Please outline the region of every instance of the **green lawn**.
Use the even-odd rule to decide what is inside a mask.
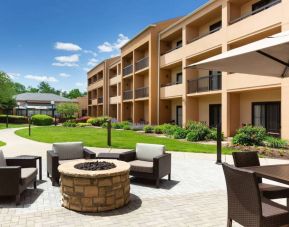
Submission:
[[[9,128],[19,128],[26,127],[29,125],[25,124],[8,124]],[[4,123],[0,123],[0,130],[3,129],[7,128],[6,127],[6,124]]]
[[[28,129],[21,129],[16,131],[16,134],[23,137],[37,141],[50,143],[59,142],[80,141],[84,142],[85,146],[96,147],[107,147],[106,129],[90,128],[74,128],[56,127],[50,126],[48,127],[41,127],[33,128],[31,132],[31,137],[28,136]],[[161,138],[144,134],[140,134],[134,131],[112,130],[112,148],[121,148],[134,149],[136,144],[136,143],[140,142],[144,143],[163,144],[166,146],[167,150],[174,151],[194,152],[203,153],[216,153],[216,146],[212,145],[207,145],[185,142],[167,138]],[[230,154],[233,150],[228,148],[224,148],[222,153]]]
[[[0,141],[0,147],[3,146],[7,145],[6,144],[5,142]]]

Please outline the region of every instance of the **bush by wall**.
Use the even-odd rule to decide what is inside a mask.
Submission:
[[[9,123],[18,124],[23,124],[28,123],[28,121],[27,117],[23,116],[12,115],[8,115],[8,119]],[[0,123],[6,123],[6,115],[0,115]]]
[[[288,146],[288,142],[285,140],[278,138],[270,136],[268,136],[266,137],[264,142],[266,146],[273,148],[287,148]]]
[[[176,128],[173,134],[173,138],[176,139],[185,139],[189,131],[183,128],[179,127],[180,128]]]
[[[158,125],[159,126],[155,126],[154,129],[154,133],[157,134],[163,134],[163,127],[162,127]]]
[[[47,115],[43,115],[39,114],[37,115],[33,115],[31,119],[32,120],[32,124],[42,126],[51,125],[53,122],[53,118]]]
[[[92,125],[89,123],[78,123],[77,122],[76,127],[88,127]]]
[[[190,135],[188,140],[191,141],[199,141],[208,140],[211,132],[209,127],[205,124],[200,122],[191,121],[187,124],[186,129],[191,133],[189,133]],[[190,138],[191,140],[189,140]]]
[[[262,143],[265,139],[266,135],[266,129],[262,127],[256,127],[249,125],[239,129],[236,134],[233,138],[233,144],[246,145],[244,146],[262,145]]]
[[[89,123],[94,126],[97,126],[102,127],[102,125],[106,123],[108,119],[110,119],[109,117],[103,116],[105,117],[90,118],[87,120],[87,123]]]
[[[72,120],[69,120],[67,121],[62,124],[64,128],[65,127],[76,127],[77,125],[77,123],[76,122]]]
[[[144,125],[144,129],[145,133],[153,133],[154,131],[154,127],[150,125],[146,125],[145,127]]]
[[[116,122],[112,123],[112,128],[117,129],[123,129],[128,126],[130,127],[131,123],[127,121],[122,121],[124,122]]]

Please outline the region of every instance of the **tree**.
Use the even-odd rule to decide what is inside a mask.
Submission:
[[[8,75],[4,72],[0,71],[0,108],[5,109],[7,109],[7,106],[9,106],[13,103],[13,99],[15,102],[14,96],[16,93],[15,88],[13,83],[10,79]]]
[[[77,113],[79,113],[79,106],[77,104],[73,103],[62,103],[58,105],[57,106],[57,113],[61,114],[64,118],[70,119],[74,117],[73,116]]]
[[[17,82],[14,82],[14,86],[16,94],[19,94],[27,92],[26,91],[26,87],[23,85]]]
[[[33,93],[38,93],[39,91],[39,89],[38,88],[34,88],[30,86],[29,85],[26,91],[26,92]]]
[[[74,99],[78,97],[81,97],[82,95],[82,94],[79,89],[72,89],[72,91],[71,89],[65,97],[67,98]]]
[[[51,87],[49,83],[42,81],[38,86],[39,92],[42,93],[55,93],[55,89]]]

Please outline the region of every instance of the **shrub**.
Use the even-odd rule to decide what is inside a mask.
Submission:
[[[8,119],[9,123],[18,124],[23,124],[28,122],[28,121],[27,117],[23,116],[12,115],[8,115]],[[6,123],[6,115],[0,115],[0,123]]]
[[[206,124],[199,122],[191,121],[191,123],[190,121],[186,127],[187,130],[191,132],[195,132],[190,135],[190,139],[194,139],[189,141],[201,141],[206,140],[208,139],[211,132],[209,128]]]
[[[163,127],[161,126],[155,126],[154,129],[154,133],[159,134],[163,134]]]
[[[77,125],[77,123],[75,121],[69,120],[63,123],[63,127],[76,127]]]
[[[177,129],[177,128],[181,128],[179,126],[170,124],[164,124],[160,126],[162,128],[162,132],[167,135],[172,136]]]
[[[75,119],[75,122],[78,123],[87,123],[87,120],[91,118],[88,116],[85,116]]]
[[[77,122],[76,127],[87,127],[92,125],[89,123],[78,123]]]
[[[105,117],[90,118],[87,120],[87,123],[89,123],[93,125],[93,126],[97,126],[101,127],[102,125],[106,123],[109,118],[110,117],[107,117],[103,116]]]
[[[123,129],[126,130],[131,130],[131,125],[124,125]]]
[[[57,108],[57,113],[61,114],[61,116],[67,119],[71,119],[75,114],[79,112],[79,108],[78,104],[74,103],[60,103],[59,105],[58,103],[56,110]]]
[[[266,136],[266,132],[265,128],[261,127],[256,127],[249,125],[239,129],[236,134],[233,138],[233,144],[238,144],[248,146],[257,145],[261,145],[264,140]]]
[[[200,139],[201,141],[200,136],[197,131],[191,131],[187,134],[186,138],[187,140],[193,142],[200,141]]]
[[[217,138],[217,129],[216,128],[212,128],[211,127],[210,132],[207,136],[207,139],[210,140],[215,140],[216,142]],[[224,135],[222,131],[221,139],[224,140]]]
[[[178,128],[174,131],[173,138],[176,139],[185,139],[188,133],[188,130],[184,129],[179,127],[180,128]]]
[[[154,131],[154,127],[150,125],[146,125],[145,127],[144,125],[144,129],[145,133],[153,133]]]
[[[272,148],[287,148],[288,146],[288,142],[285,140],[278,138],[270,136],[267,136],[265,139],[265,145]]]
[[[38,115],[33,115],[31,119],[32,120],[32,124],[42,126],[51,125],[53,122],[53,118],[47,115],[36,114]]]
[[[131,124],[131,123],[127,121],[122,121],[124,122],[118,122],[112,123],[112,128],[117,129],[124,129],[125,126],[130,126]]]

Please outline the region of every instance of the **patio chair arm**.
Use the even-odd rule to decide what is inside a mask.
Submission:
[[[59,159],[58,154],[57,154],[52,150],[48,150],[47,153],[47,170],[50,174],[54,174],[54,171],[56,175],[57,173],[58,175],[57,170],[59,163]]]
[[[128,151],[121,153],[120,152],[119,159],[119,160],[127,162],[132,161],[136,159],[136,152],[133,150],[129,151]]]
[[[96,154],[92,151],[86,148],[83,149],[84,158],[87,159],[95,159],[96,158]]]
[[[19,166],[23,168],[25,168],[36,167],[36,161],[34,157],[29,158],[29,157],[22,158],[20,157],[13,157],[9,158],[5,158],[7,165],[8,166]]]
[[[154,158],[153,161],[153,171],[155,175],[156,176],[160,178],[165,176],[171,173],[171,155],[170,153],[167,153],[163,154]]]
[[[19,186],[21,179],[21,167],[19,166],[7,166],[3,167],[0,167],[0,180],[1,184],[0,191],[0,195],[16,195],[20,193]]]

